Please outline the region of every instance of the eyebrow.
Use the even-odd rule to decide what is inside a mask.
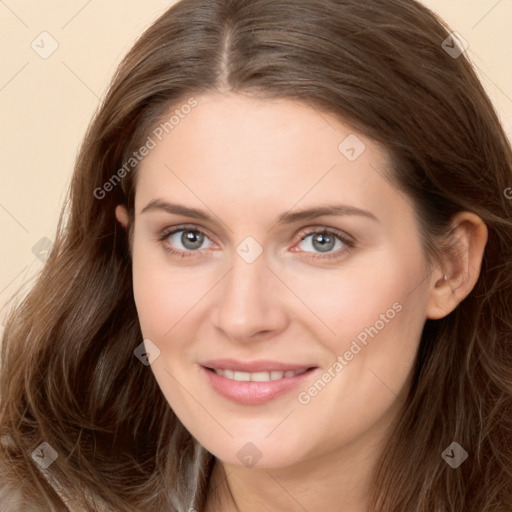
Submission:
[[[301,221],[311,220],[323,216],[360,216],[368,218],[380,224],[380,220],[371,212],[350,205],[336,204],[331,205],[324,205],[296,211],[288,211],[281,214],[278,218],[277,223],[291,224]],[[154,211],[162,211],[167,213],[181,215],[209,222],[213,220],[209,214],[202,210],[160,200],[159,198],[151,201],[141,210],[141,214]]]

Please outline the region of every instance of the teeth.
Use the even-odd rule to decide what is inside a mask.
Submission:
[[[233,376],[233,380],[242,381],[250,381],[251,379],[251,374],[250,374],[246,372],[241,372],[235,371]]]
[[[220,369],[213,369],[217,374],[236,381],[248,381],[263,382],[296,376],[308,371],[306,369],[297,371],[284,371],[256,372],[252,373]]]

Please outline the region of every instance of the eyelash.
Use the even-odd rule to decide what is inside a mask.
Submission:
[[[311,228],[301,232],[298,243],[302,241],[309,236],[313,234],[324,234],[333,236],[342,242],[346,247],[333,252],[325,253],[312,253],[304,251],[309,255],[305,258],[327,260],[338,258],[342,255],[348,252],[355,247],[355,242],[344,235],[340,232],[331,228],[322,228]],[[162,244],[165,251],[179,258],[195,257],[195,253],[201,252],[201,250],[191,251],[193,250],[185,251],[177,250],[164,243],[170,236],[178,232],[187,231],[199,233],[210,239],[206,232],[195,226],[189,226],[185,225],[167,229],[162,232],[158,239]]]

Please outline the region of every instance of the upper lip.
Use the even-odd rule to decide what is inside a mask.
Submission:
[[[270,360],[241,361],[239,360],[225,358],[205,361],[199,364],[207,368],[214,369],[222,369],[252,373],[256,372],[275,371],[298,371],[315,367],[314,365],[308,364],[293,364]]]

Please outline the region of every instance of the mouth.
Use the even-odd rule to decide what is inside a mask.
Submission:
[[[205,367],[206,369],[226,378],[240,382],[265,382],[279,380],[285,378],[295,377],[304,373],[314,368],[315,367],[295,371],[291,370],[285,371],[276,370],[256,372],[233,371],[229,369],[213,368]]]
[[[320,368],[310,365],[296,365],[270,361],[246,362],[230,360],[217,360],[203,363],[199,366],[202,372],[211,388],[223,397],[244,405],[259,405],[286,394],[307,381]]]

